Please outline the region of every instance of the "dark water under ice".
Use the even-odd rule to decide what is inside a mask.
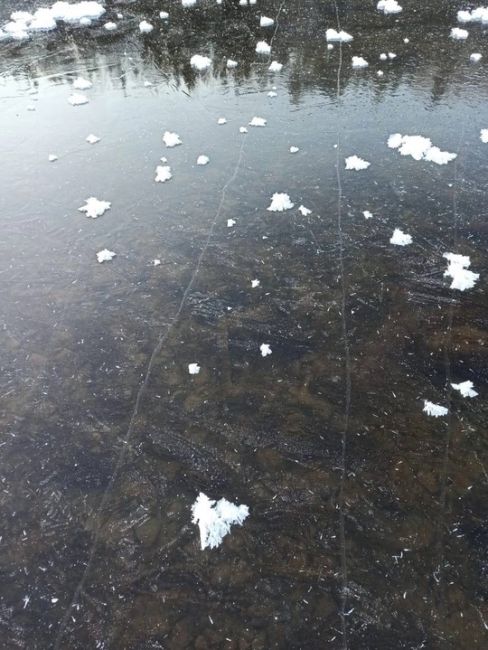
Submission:
[[[7,649],[313,649],[390,650],[394,648],[458,650],[488,648],[488,441],[486,430],[488,315],[486,308],[488,148],[478,136],[488,125],[488,31],[470,24],[467,42],[448,38],[463,2],[402,0],[403,14],[384,17],[370,0],[339,2],[341,26],[355,37],[353,43],[327,51],[325,29],[336,26],[335,3],[322,0],[258,0],[256,7],[235,9],[201,1],[192,11],[165,0],[111,4],[105,21],[123,12],[117,33],[64,27],[23,44],[0,43],[0,303],[0,645]],[[216,549],[201,551],[190,508],[199,492],[249,505],[251,516]],[[405,158],[385,145],[389,134],[422,134],[459,158],[445,166]],[[449,289],[443,252],[468,254],[480,281],[466,293]],[[72,108],[67,101],[78,73],[94,82],[87,105]],[[95,221],[77,211],[90,195],[112,202],[112,209]],[[288,192],[296,208],[280,214],[266,211],[273,192]],[[191,70],[188,59],[196,53],[212,56],[214,68],[202,75]],[[160,156],[167,156],[174,178],[163,185],[153,181]],[[449,417],[435,419],[422,412],[424,398],[449,407]],[[372,163],[368,171],[345,172],[344,158],[356,154]],[[448,386],[471,379],[480,397],[465,400]],[[388,243],[397,226],[414,237],[404,249]],[[271,59],[254,53],[256,41],[274,35]],[[161,141],[164,130],[178,132],[184,145],[167,150]],[[40,5],[9,0],[0,9],[1,23],[13,10]],[[118,253],[111,263],[98,264],[94,253],[106,247]],[[351,70],[351,55],[363,55],[371,64],[366,70]],[[268,119],[267,126],[238,133],[255,115]],[[136,26],[144,17],[157,27],[144,37]],[[259,29],[260,14],[279,19],[273,28]],[[273,59],[286,64],[279,75],[266,72]],[[380,52],[396,52],[394,62],[379,62]],[[236,71],[225,70],[226,56],[239,61]],[[194,164],[202,152],[211,158],[206,168]],[[261,358],[260,344],[270,343],[273,355]],[[479,65],[468,62],[472,51],[485,55]],[[156,17],[163,8],[171,13],[167,26]],[[90,132],[102,138],[94,147],[84,141]],[[200,375],[187,374],[192,361],[201,365]],[[305,218],[296,209],[301,203],[313,211]]]

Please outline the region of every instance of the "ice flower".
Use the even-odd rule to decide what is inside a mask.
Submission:
[[[221,543],[223,539],[230,531],[232,525],[241,525],[249,515],[249,508],[245,505],[236,505],[223,498],[217,502],[208,498],[204,493],[201,492],[192,506],[192,523],[199,525],[201,550],[203,550],[208,547],[211,549],[218,547]]]
[[[291,201],[289,195],[285,193],[273,193],[272,200],[270,206],[266,209],[269,211],[278,211],[280,212],[286,210],[291,209],[295,206]]]
[[[107,249],[104,249],[96,253],[98,263],[102,263],[107,261],[111,261],[116,255],[116,253]]]
[[[200,71],[207,70],[212,64],[211,58],[197,54],[191,57],[190,61],[190,65],[196,69]]]
[[[85,205],[78,208],[78,210],[85,213],[87,217],[95,219],[101,216],[108,210],[111,208],[111,202],[100,200],[94,197],[89,197],[86,201]]]
[[[459,392],[464,397],[475,398],[479,393],[473,389],[473,381],[468,380],[458,384],[451,383],[452,388]]]
[[[469,270],[470,262],[470,257],[452,253],[446,253],[442,256],[448,260],[448,268],[444,273],[444,277],[452,277],[452,282],[449,288],[464,291],[473,287],[479,278],[479,274],[473,272]]]
[[[155,182],[158,182],[163,183],[171,179],[172,175],[170,166],[166,165],[162,166],[158,166],[156,167],[156,171]]]
[[[168,148],[171,148],[176,146],[182,144],[182,141],[180,139],[179,135],[175,133],[167,131],[165,131],[163,135],[163,141]]]
[[[346,170],[353,170],[357,171],[367,169],[371,163],[366,161],[355,155],[354,155],[345,159]]]
[[[390,239],[390,243],[394,245],[403,246],[408,245],[412,243],[412,237],[408,234],[404,233],[401,229],[396,228],[393,233],[392,237]]]

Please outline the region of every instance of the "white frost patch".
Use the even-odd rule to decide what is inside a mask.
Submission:
[[[49,162],[54,162],[58,160],[58,156],[54,154],[49,154],[48,159]]]
[[[156,167],[156,171],[155,182],[158,182],[163,183],[171,179],[172,175],[170,166],[164,165],[166,166],[158,166]]]
[[[398,56],[395,53],[391,52],[389,52],[388,55],[388,59],[392,60],[396,58]]]
[[[107,249],[104,249],[96,253],[96,256],[99,263],[102,263],[107,261],[111,261],[116,255],[116,253]]]
[[[282,70],[283,66],[284,65],[276,61],[273,61],[268,68],[269,72],[279,72]]]
[[[151,24],[145,20],[144,20],[139,23],[139,28],[140,32],[144,34],[152,32],[154,28],[152,24]]]
[[[267,94],[268,97],[272,98],[277,97],[277,93],[274,91],[269,91]]]
[[[482,58],[482,54],[480,53],[472,53],[470,56],[470,61],[474,63],[475,63],[479,62]]]
[[[470,33],[466,30],[459,28],[455,27],[457,28],[452,28],[450,33],[450,37],[455,40],[464,40],[468,38],[469,34]]]
[[[251,286],[252,288],[256,288],[260,286],[260,281],[257,279],[255,279],[251,281]]]
[[[396,133],[389,136],[387,143],[388,147],[396,149],[400,147],[403,141],[403,137],[400,133]]]
[[[423,412],[430,416],[437,417],[443,416],[447,415],[448,411],[446,407],[433,403],[427,400],[424,400],[424,405]]]
[[[472,398],[478,396],[478,392],[473,389],[473,382],[469,380],[458,384],[451,383],[452,388],[460,392],[463,397],[467,397]]]
[[[94,144],[98,143],[100,140],[100,138],[93,134],[89,134],[86,138],[86,142],[93,145]]]
[[[442,151],[437,147],[433,145],[426,153],[424,157],[426,161],[433,162],[439,165],[449,164],[448,163],[456,158],[457,154]]]
[[[252,118],[251,122],[249,122],[249,125],[255,127],[265,127],[267,122],[266,118],[256,117],[256,116]]]
[[[437,147],[433,146],[430,139],[419,135],[409,136],[411,135],[391,134],[388,139],[387,144],[389,148],[398,149],[401,155],[406,156],[410,156],[418,161],[423,160],[429,161],[441,165],[446,164],[456,158],[457,154],[442,151]]]
[[[111,208],[111,202],[100,200],[94,197],[89,197],[86,201],[85,205],[77,209],[80,211],[85,212],[86,216],[94,219],[102,216],[105,212]]]
[[[370,211],[366,210],[364,211],[363,212],[363,216],[366,218],[364,219],[369,219],[373,218],[373,214]]]
[[[143,86],[146,87],[152,87],[153,85],[152,81],[146,80],[143,82]]]
[[[299,150],[300,149],[296,146],[290,146],[289,151],[293,154],[298,152]]]
[[[312,210],[309,209],[302,205],[300,205],[298,209],[302,216],[307,216],[312,213]]]
[[[227,123],[227,119],[224,117],[220,117],[219,119],[218,117],[217,124],[219,125],[223,125]]]
[[[234,60],[230,59],[227,59],[227,64],[226,64],[228,69],[232,69],[237,67],[238,66],[238,62]]]
[[[479,393],[473,389],[473,382],[468,380],[469,381],[464,381],[459,384],[450,384],[454,389],[460,392],[463,397],[476,397]]]
[[[190,65],[196,69],[200,71],[207,70],[212,64],[211,58],[197,54],[191,57],[190,61]]]
[[[488,129],[482,129],[480,132],[480,138],[483,143],[488,143]]]
[[[234,227],[236,225],[236,221],[234,219],[230,218],[227,221],[227,227],[230,228]]]
[[[246,127],[242,126],[239,128],[239,132],[242,134],[244,134],[248,133],[248,129]]]
[[[62,1],[56,2],[50,7],[42,7],[31,13],[24,11],[16,11],[11,14],[11,21],[5,24],[0,34],[1,37],[21,41],[29,38],[31,33],[50,31],[57,27],[57,21],[62,21],[75,25],[90,25],[92,20],[100,18],[105,12],[105,8],[97,2],[85,0],[72,4]]]
[[[402,8],[396,0],[380,0],[377,5],[377,10],[382,11],[385,15],[392,14],[396,14],[401,12]]]
[[[363,68],[368,67],[369,63],[362,57],[354,56],[352,58],[352,67],[355,68]]]
[[[182,142],[178,134],[177,134],[173,132],[165,131],[163,135],[163,142],[165,143],[166,147],[171,148],[182,144]]]
[[[196,164],[200,166],[203,166],[208,164],[210,159],[209,158],[208,156],[202,154],[198,156]]]
[[[326,32],[326,40],[329,42],[338,42],[347,43],[353,40],[353,36],[344,31],[337,32],[335,29],[329,28]]]
[[[260,27],[269,27],[273,25],[274,24],[274,20],[271,18],[265,16],[261,16],[260,19]]]
[[[156,267],[161,265],[161,260],[156,258],[156,259],[153,260],[153,266],[155,266]]]
[[[260,350],[262,357],[265,357],[272,354],[272,351],[270,345],[268,344],[263,343],[260,347]]]
[[[479,7],[470,11],[468,10],[464,10],[458,11],[457,16],[458,22],[464,23],[475,22],[479,22],[483,24],[488,24],[488,7]]]
[[[377,76],[382,77],[384,74],[385,73],[381,70],[378,70],[377,72]]]
[[[84,95],[79,93],[74,93],[68,97],[68,102],[73,106],[77,106],[85,104],[89,102],[89,98]]]
[[[249,514],[249,508],[245,505],[241,505],[237,506],[223,498],[217,502],[208,498],[204,493],[201,492],[192,506],[192,523],[198,524],[200,533],[201,551],[208,547],[212,549],[218,547],[221,543],[223,539],[230,531],[231,525],[241,525]]]
[[[199,374],[200,370],[200,365],[199,367],[198,363],[190,363],[189,365],[188,363],[188,368],[189,374],[194,375]]]
[[[168,20],[169,18],[169,13],[165,11],[160,11],[159,15],[160,19],[164,20]]]
[[[479,274],[473,272],[468,269],[471,263],[469,256],[465,256],[458,254],[450,253],[446,253],[442,256],[449,261],[447,270],[444,273],[444,277],[452,277],[452,282],[449,288],[463,291],[472,288],[479,278]]]
[[[408,245],[412,243],[412,238],[409,234],[403,233],[402,229],[395,229],[391,238],[390,239],[390,243],[394,245],[403,246]]]
[[[381,53],[379,57],[379,59],[383,61],[387,60],[388,57],[386,53]]]
[[[108,22],[104,24],[104,29],[108,31],[113,31],[117,30],[117,24],[114,22]]]
[[[271,52],[271,46],[265,41],[259,41],[256,45],[255,51],[259,54],[270,54]]]
[[[191,7],[195,6],[196,2],[196,0],[181,0],[182,6],[185,7]]]
[[[291,201],[289,195],[285,193],[274,193],[272,197],[271,205],[266,209],[269,211],[281,211],[279,212],[286,210],[291,209],[295,206]]]
[[[55,2],[52,6],[51,13],[55,20],[63,20],[64,22],[75,23],[80,23],[83,19],[87,19],[91,20],[100,18],[105,12],[105,8],[98,2],[86,0],[72,4],[64,1]]]
[[[353,170],[357,171],[367,169],[371,163],[366,161],[355,155],[345,158],[345,170]]]
[[[93,83],[88,80],[84,78],[79,76],[73,82],[73,88],[77,90],[86,90],[92,87]]]

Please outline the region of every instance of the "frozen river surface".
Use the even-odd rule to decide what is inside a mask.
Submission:
[[[98,16],[60,20],[59,10],[9,20],[12,11],[35,11],[42,2],[3,0],[0,9],[0,305],[0,646],[8,650],[172,650],[187,649],[475,650],[488,648],[488,316],[486,296],[488,265],[488,31],[479,14],[456,14],[474,7],[452,0],[386,2],[382,11],[374,0],[259,0],[250,6],[205,0],[183,8],[181,0],[105,1]],[[215,509],[199,493],[222,503]]]

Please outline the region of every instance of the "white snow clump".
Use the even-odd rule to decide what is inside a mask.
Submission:
[[[470,262],[469,256],[464,256],[459,254],[449,253],[444,253],[443,257],[448,260],[448,268],[444,273],[444,277],[452,277],[452,282],[449,288],[464,291],[473,287],[479,278],[479,274],[473,272],[469,270]]]
[[[291,209],[295,206],[291,201],[289,195],[285,193],[274,193],[272,197],[271,205],[266,209],[269,211],[277,211],[281,212],[285,210]]]
[[[430,416],[437,417],[443,416],[447,415],[448,411],[446,407],[433,403],[427,400],[424,400],[424,405],[423,412]]]
[[[355,155],[354,155],[345,159],[346,170],[353,170],[357,171],[367,169],[371,163],[366,161]]]
[[[241,505],[237,506],[223,498],[217,502],[208,498],[204,493],[201,492],[192,506],[192,523],[198,524],[200,532],[201,551],[208,547],[211,549],[218,547],[221,543],[223,539],[230,531],[232,525],[241,525],[249,514],[249,508],[245,505]]]
[[[451,383],[452,388],[460,392],[463,397],[467,397],[472,398],[477,397],[478,393],[473,387],[473,382],[469,380],[457,384]]]
[[[456,158],[458,154],[441,151],[438,147],[432,145],[431,139],[418,135],[410,136],[397,133],[391,135],[388,139],[387,144],[389,148],[398,149],[401,155],[405,156],[409,155],[417,161],[424,160],[432,162],[441,165],[446,164]]]
[[[86,216],[94,219],[102,216],[105,212],[111,208],[111,202],[100,200],[94,197],[89,197],[86,201],[85,205],[77,209],[80,211],[85,212]]]

